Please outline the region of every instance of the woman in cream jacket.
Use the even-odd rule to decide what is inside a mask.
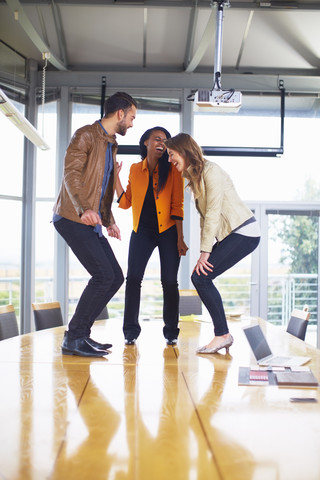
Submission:
[[[200,228],[201,232],[200,255],[192,275],[191,279],[200,297],[210,314],[214,325],[214,338],[206,345],[198,349],[196,353],[214,353],[224,348],[228,351],[233,342],[233,338],[229,332],[221,296],[212,281],[249,254],[258,246],[260,239],[259,228],[251,210],[241,201],[228,174],[216,164],[205,159],[200,148],[190,135],[181,133],[165,141],[169,156],[169,160],[188,181],[188,186],[192,191],[195,199],[196,207],[200,214]]]
[[[141,329],[138,319],[139,315],[141,286],[146,266],[154,249],[158,248],[160,257],[161,277],[163,292],[163,316],[164,324],[163,333],[168,345],[174,345],[177,341],[179,330],[178,326],[179,316],[179,295],[177,277],[181,254],[185,255],[188,248],[184,243],[182,230],[184,191],[184,181],[181,176],[168,161],[168,156],[164,142],[170,135],[168,131],[162,127],[156,127],[146,130],[140,140],[140,148],[142,161],[131,166],[127,188],[123,190],[118,176],[116,185],[119,207],[126,209],[132,206],[133,224],[133,229],[130,240],[128,260],[128,269],[126,281],[124,319],[123,328],[126,344],[134,344],[140,333]]]

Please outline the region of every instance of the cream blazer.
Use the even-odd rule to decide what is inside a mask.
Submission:
[[[210,252],[216,240],[221,241],[235,229],[241,225],[247,220],[253,216],[252,212],[239,197],[235,189],[232,181],[228,174],[219,166],[216,163],[206,160],[201,180],[201,194],[196,200],[196,207],[200,214],[201,243],[200,241],[201,251]]]

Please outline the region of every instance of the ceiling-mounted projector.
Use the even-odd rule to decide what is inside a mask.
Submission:
[[[241,106],[242,95],[241,92],[232,90],[199,90],[195,93],[194,102],[194,110],[202,112],[223,112],[227,113],[230,112],[237,113]]]
[[[200,89],[188,96],[188,100],[194,100],[194,111],[199,112],[213,112],[236,113],[238,112],[241,106],[242,96],[241,92],[231,89],[227,90],[223,90],[221,84],[221,70],[222,48],[222,34],[223,12],[224,6],[230,6],[229,0],[211,0],[211,6],[217,3],[216,26],[216,30],[215,53],[213,86],[211,90],[207,89]]]

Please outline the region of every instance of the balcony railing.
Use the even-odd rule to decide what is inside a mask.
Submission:
[[[287,325],[293,307],[302,309],[306,303],[311,313],[309,324],[317,324],[317,304],[318,276],[314,274],[289,274],[269,276],[268,285],[268,321],[278,325]],[[216,284],[221,294],[226,310],[238,309],[249,315],[250,311],[250,275],[225,275],[216,280]],[[145,318],[157,317],[162,315],[162,289],[158,277],[145,277],[142,287],[140,315]],[[20,287],[20,281],[19,277],[0,278],[0,304],[14,304],[18,318],[19,317]],[[53,277],[36,277],[36,302],[48,302],[53,300]],[[73,313],[79,297],[87,282],[89,277],[70,277],[69,288],[69,317]],[[124,285],[108,305],[110,317],[119,316],[119,312],[123,313],[124,301]]]

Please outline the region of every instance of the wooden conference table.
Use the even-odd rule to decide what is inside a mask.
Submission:
[[[274,352],[312,356],[310,367],[320,381],[320,351],[261,320],[248,317],[228,322],[235,341],[229,354],[195,355],[196,348],[210,340],[213,326],[206,320],[182,321],[178,347],[167,347],[162,336],[162,321],[142,322],[142,332],[137,346],[124,346],[120,320],[112,319],[95,322],[92,336],[97,340],[114,342],[113,353],[102,359],[62,356],[60,350],[64,327],[27,334],[0,342],[1,393],[0,398],[0,479],[13,480],[75,479],[140,480],[318,480],[320,476],[320,390],[284,388],[276,386],[238,386],[238,368],[255,363],[242,330],[243,326],[259,321]],[[290,403],[289,397],[317,397],[318,403]]]

